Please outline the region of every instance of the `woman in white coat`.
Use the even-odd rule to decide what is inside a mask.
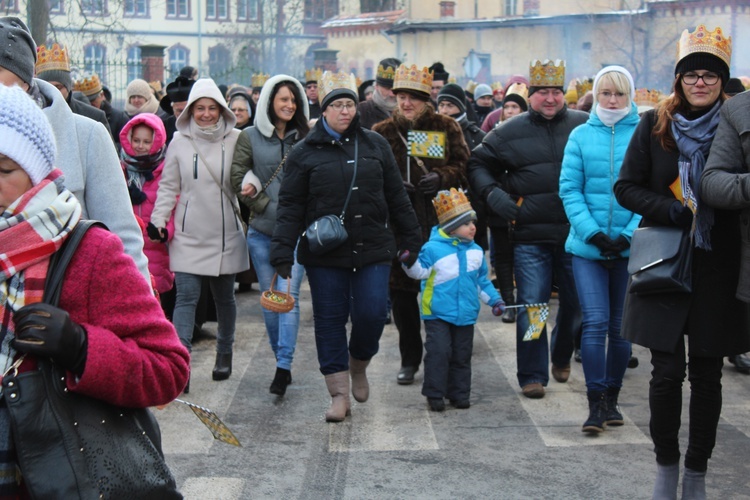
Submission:
[[[218,332],[215,364],[212,374],[214,380],[226,380],[232,372],[232,347],[234,339],[236,312],[234,289],[235,274],[249,268],[249,258],[236,200],[230,182],[230,168],[239,130],[234,129],[236,119],[213,80],[200,78],[194,85],[190,93],[186,109],[176,121],[177,132],[169,146],[155,206],[148,229],[149,238],[167,242],[166,223],[175,206],[175,233],[169,244],[170,256],[170,269],[174,272],[177,290],[173,321],[181,341],[190,351],[196,307],[200,295],[202,278],[207,275],[216,305],[218,321]]]

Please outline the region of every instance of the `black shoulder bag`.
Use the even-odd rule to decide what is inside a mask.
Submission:
[[[3,396],[10,414],[12,435],[25,487],[33,499],[179,499],[183,497],[176,489],[176,482],[163,458],[160,430],[157,421],[148,409],[119,408],[103,401],[68,391],[65,381],[66,371],[50,360],[38,358],[38,370],[7,374],[3,380]],[[57,306],[65,270],[87,230],[94,225],[105,226],[99,222],[82,220],[51,260],[45,285],[44,302]]]
[[[354,188],[356,179],[358,158],[358,140],[355,136],[354,161],[354,167],[352,181],[343,207],[340,215],[338,216],[331,214],[321,217],[312,222],[303,234],[307,239],[310,252],[316,255],[322,255],[334,250],[343,244],[348,238],[348,234],[345,228],[344,223],[345,214],[349,203],[352,191]]]
[[[632,235],[628,271],[631,275],[629,292],[640,295],[646,295],[662,293],[690,293],[692,289],[692,282],[691,278],[693,241],[688,230],[677,227],[663,226],[651,226],[636,229]]]

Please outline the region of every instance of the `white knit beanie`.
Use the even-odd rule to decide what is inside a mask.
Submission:
[[[0,139],[0,154],[5,155],[19,165],[30,177],[33,185],[37,185],[53,171],[56,157],[56,150],[54,138],[49,122],[43,112],[31,98],[19,86],[7,87],[0,84]]]

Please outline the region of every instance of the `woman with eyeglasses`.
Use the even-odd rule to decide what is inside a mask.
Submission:
[[[272,234],[277,221],[278,194],[281,182],[286,173],[285,161],[293,145],[305,137],[309,131],[309,109],[303,86],[295,78],[285,75],[275,75],[263,85],[256,109],[254,125],[242,131],[238,139],[231,170],[231,183],[240,201],[251,209],[248,222],[247,243],[252,264],[256,272],[261,290],[269,290],[275,273],[269,255]],[[292,383],[291,370],[299,326],[299,290],[305,269],[294,261],[288,274],[278,277],[274,288],[285,291],[289,288],[287,279],[291,279],[291,293],[295,300],[294,308],[289,313],[278,313],[263,309],[263,315],[269,342],[276,359],[276,371],[268,392],[284,397],[288,385]]]
[[[254,114],[255,106],[251,98],[247,93],[247,89],[243,87],[237,87],[229,91],[228,96],[228,102],[230,110],[234,113],[237,120],[235,127],[236,129],[243,130],[253,125]]]
[[[703,202],[700,183],[707,157],[719,123],[719,112],[726,97],[722,89],[729,76],[731,40],[724,37],[720,28],[710,31],[700,24],[692,33],[685,29],[680,39],[672,94],[655,108],[644,113],[626,153],[615,190],[617,201],[625,208],[643,216],[641,227],[664,226],[678,227],[689,233],[692,252],[692,293],[627,294],[622,327],[623,337],[651,350],[652,372],[649,391],[650,429],[656,455],[657,471],[653,497],[660,499],[675,498],[679,477],[682,386],[687,371],[690,384],[689,428],[681,498],[706,498],[705,481],[708,460],[714,448],[722,401],[721,384],[723,357],[749,351],[748,307],[735,298],[738,281],[740,257],[740,237],[738,212],[713,209]]]
[[[296,248],[299,261],[306,268],[312,299],[315,336],[319,365],[332,400],[330,409],[324,414],[327,422],[341,422],[350,414],[349,390],[358,402],[367,402],[369,391],[366,369],[378,349],[386,318],[386,303],[391,262],[396,256],[396,237],[401,248],[417,254],[421,244],[420,228],[404,188],[395,160],[388,144],[381,136],[360,126],[357,110],[358,94],[353,75],[326,71],[319,82],[322,115],[306,138],[293,149],[288,157],[280,193],[278,212],[271,247],[271,262],[282,279],[293,275]],[[343,244],[324,253],[313,253],[303,231],[320,217],[329,215],[342,216],[344,227],[349,236]],[[347,323],[350,319],[351,331],[347,340]]]
[[[631,236],[641,217],[619,205],[614,197],[613,186],[618,176],[624,155],[639,119],[634,99],[635,91],[632,77],[628,70],[619,66],[607,66],[597,74],[593,86],[596,102],[587,122],[573,130],[566,145],[560,178],[560,196],[570,224],[565,250],[572,254],[572,267],[582,312],[581,355],[587,390],[589,415],[582,428],[583,432],[600,433],[608,426],[623,426],[623,417],[618,408],[618,399],[630,354],[631,344],[621,336],[620,329],[628,276],[627,266]]]

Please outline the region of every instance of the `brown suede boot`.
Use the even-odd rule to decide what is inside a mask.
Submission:
[[[342,371],[325,376],[326,385],[332,398],[331,406],[325,415],[327,422],[340,422],[344,420],[346,416],[351,415],[349,394],[350,386],[350,376],[349,371]]]
[[[357,402],[366,402],[369,397],[369,385],[366,373],[366,367],[370,364],[370,360],[363,361],[355,359],[350,356],[349,361],[352,388],[352,394]]]

